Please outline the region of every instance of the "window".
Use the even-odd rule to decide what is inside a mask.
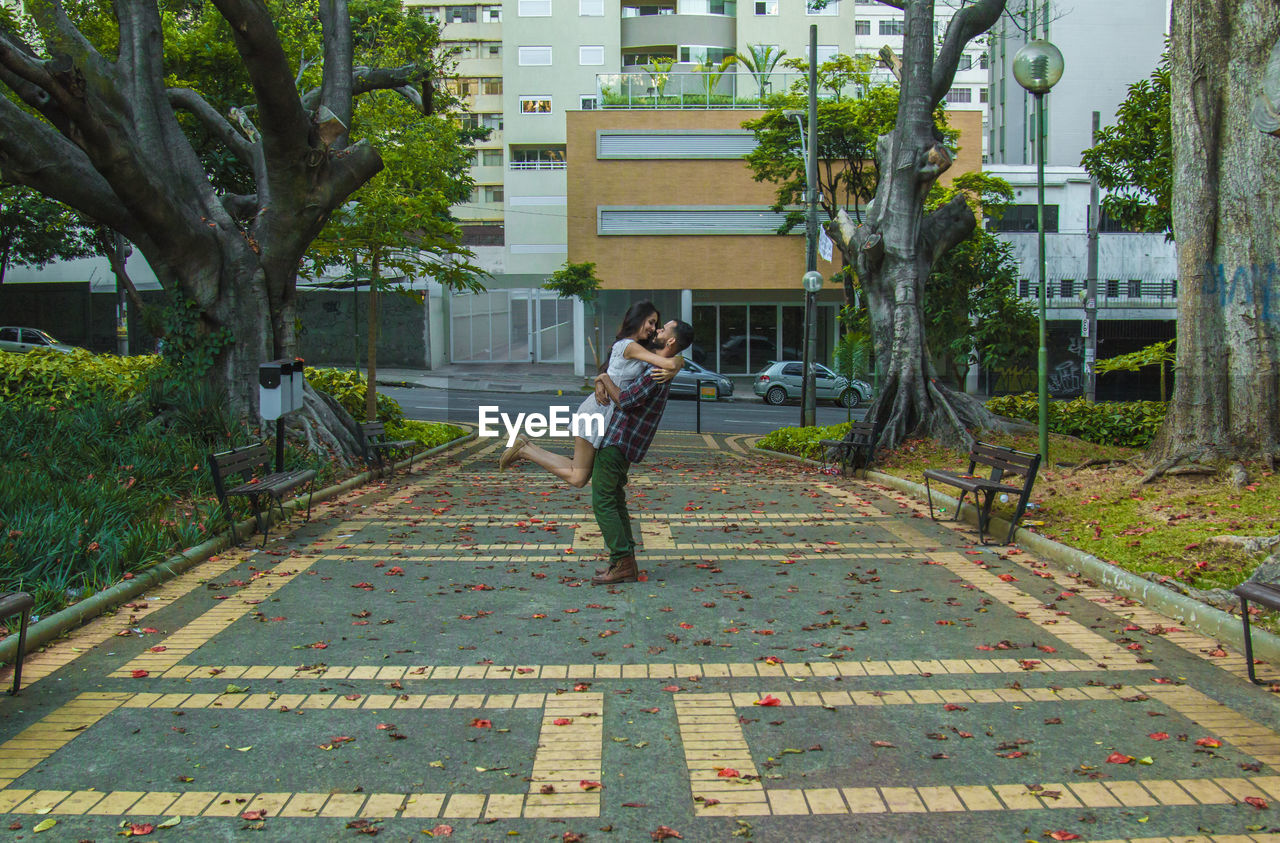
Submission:
[[[1099,224],[1099,233],[1130,233],[1136,230],[1124,225],[1109,215],[1105,209],[1102,209]]]
[[[605,62],[605,47],[597,45],[582,45],[579,49],[579,65],[586,66],[603,65]]]
[[[979,68],[985,70],[989,68],[989,59],[988,54],[985,52],[979,55]]]
[[[686,63],[719,64],[735,52],[730,49],[698,45],[680,47],[680,61]]]
[[[515,170],[560,170],[565,169],[565,145],[556,145],[554,146],[526,147],[512,147],[510,169]]]
[[[479,115],[479,126],[496,131],[502,131],[504,126],[503,121],[503,115],[500,113],[483,113]]]
[[[1059,296],[1063,298],[1068,298],[1074,295],[1074,279],[1059,279]]]
[[[979,89],[979,103],[989,103],[989,90],[986,86]]]
[[[481,166],[502,166],[503,162],[503,155],[502,150],[485,149],[481,151]]]
[[[478,80],[472,78],[461,77],[446,81],[449,89],[459,97],[467,97],[472,95],[476,92]]]
[[[1143,283],[1137,279],[1130,279],[1127,283],[1127,294],[1129,298],[1140,298],[1142,294],[1141,288]]]
[[[973,59],[971,54],[965,53],[960,56],[957,68],[957,70],[963,71],[972,69],[973,63]]]
[[[951,88],[946,95],[946,102],[950,104],[968,103],[972,102],[972,89],[966,87],[962,88]]]
[[[477,19],[477,6],[446,6],[445,10],[444,23],[475,23]]]
[[[710,14],[722,15],[732,17],[736,17],[736,4],[737,0],[709,0],[708,5]]]
[[[551,0],[518,0],[518,16],[523,17],[546,17],[551,16],[552,12],[551,7]]]
[[[855,20],[855,35],[871,35],[871,29],[870,20],[864,19]]]
[[[774,16],[778,15],[778,0],[756,0],[755,5],[755,15],[760,16]]]
[[[483,51],[486,58],[500,58],[502,54],[502,46],[501,42],[485,42]]]
[[[880,19],[878,27],[879,35],[884,36],[901,36],[904,31],[904,20],[900,18],[891,18],[889,19]]]
[[[502,10],[501,6],[484,6],[482,12],[482,20],[486,23],[498,23],[502,21]]]
[[[816,48],[816,57],[819,68],[825,63],[833,60],[840,52],[838,45],[823,45],[819,44]]]
[[[1033,204],[1015,204],[1007,206],[999,219],[989,219],[989,229],[994,231],[1015,232],[1037,232],[1037,206]],[[1045,231],[1057,233],[1059,205],[1045,205],[1044,209]]]
[[[503,246],[505,241],[503,223],[481,222],[461,225],[463,246]]]
[[[480,92],[485,95],[501,95],[503,92],[503,81],[502,77],[487,77],[479,79],[480,87]]]
[[[523,114],[550,114],[552,110],[552,99],[548,96],[523,96],[519,98],[520,109]]]
[[[579,16],[604,16],[605,12],[604,7],[604,0],[579,0]]]
[[[0,329],[0,341],[13,342],[18,342],[19,336],[18,329],[10,327],[6,328]]]
[[[599,109],[599,104],[598,97],[591,95],[584,95],[580,97],[580,110],[595,110]]]
[[[518,65],[523,66],[548,66],[552,64],[552,46],[519,46],[518,51]]]
[[[471,197],[471,203],[493,203],[502,202],[504,198],[504,192],[503,185],[499,184],[495,185],[478,185],[472,190]]]
[[[798,377],[803,376],[803,364],[799,363],[788,363],[783,368],[781,373],[783,376]]]
[[[446,42],[444,45],[450,52],[452,56],[461,59],[469,59],[478,57],[478,45],[474,42]]]
[[[839,0],[829,0],[823,9],[813,9],[813,0],[806,0],[806,15],[835,16],[839,14]]]
[[[1110,279],[1106,281],[1105,290],[1105,294],[1107,298],[1119,298],[1119,279]]]

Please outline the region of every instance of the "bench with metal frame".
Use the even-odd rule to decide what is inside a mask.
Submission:
[[[20,683],[23,663],[25,655],[27,629],[34,602],[30,594],[23,592],[6,592],[0,594],[0,618],[7,618],[17,615],[21,615],[18,636],[18,641],[14,661],[14,680],[9,695],[16,695],[20,689]]]
[[[990,521],[992,504],[998,494],[1017,495],[1017,503],[1010,521],[1010,528],[1005,544],[1011,542],[1018,524],[1026,509],[1042,455],[976,441],[970,450],[967,470],[962,473],[926,468],[924,475],[931,519],[936,520],[931,494],[930,480],[957,487],[960,491],[953,520],[958,520],[966,493],[973,493],[975,506],[978,510],[979,542],[985,544],[985,533]],[[1011,476],[1020,476],[1024,479],[1019,487],[1002,482]],[[987,477],[976,476],[975,472],[980,465],[991,469]]]
[[[266,546],[270,524],[271,502],[274,501],[281,518],[285,517],[282,500],[286,494],[309,483],[307,513],[309,521],[315,479],[318,473],[313,469],[299,469],[272,473],[273,456],[271,448],[265,443],[257,443],[225,452],[211,454],[208,461],[216,494],[231,530],[233,542],[237,541],[235,522],[227,498],[242,497],[248,499],[259,530],[263,533],[263,546]],[[242,483],[228,489],[226,479],[238,474]]]
[[[399,440],[388,440],[384,423],[380,421],[372,421],[359,423],[366,462],[380,471],[385,471],[389,467],[393,472],[395,463],[398,458],[412,457],[422,445],[419,441],[411,439]]]
[[[1259,685],[1269,684],[1257,678],[1255,674],[1249,612],[1249,602],[1251,601],[1270,610],[1280,610],[1280,584],[1247,581],[1237,586],[1232,590],[1240,598],[1246,661],[1248,677],[1253,683]]]
[[[818,442],[823,449],[823,457],[824,469],[828,464],[840,466],[842,475],[849,471],[868,467],[875,448],[876,432],[873,422],[853,422],[845,438],[839,440],[825,439]]]

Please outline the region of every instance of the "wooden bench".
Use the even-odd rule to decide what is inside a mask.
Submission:
[[[274,501],[282,519],[284,518],[283,499],[287,493],[309,483],[307,517],[309,521],[316,471],[312,469],[299,469],[281,472],[272,472],[273,456],[272,449],[265,443],[257,443],[229,451],[209,455],[209,464],[215,491],[231,530],[233,542],[237,541],[235,522],[227,499],[233,497],[243,497],[248,499],[259,529],[263,534],[263,546],[266,546],[270,523],[270,501]],[[239,475],[241,484],[227,489],[227,479]]]
[[[1268,684],[1257,678],[1255,674],[1249,613],[1249,601],[1272,610],[1280,610],[1280,585],[1247,581],[1235,587],[1232,591],[1240,598],[1247,670],[1249,679],[1255,684],[1260,685]]]
[[[396,440],[388,440],[384,423],[379,421],[360,423],[360,427],[366,462],[380,471],[384,471],[389,463],[393,470],[396,459],[411,456],[416,453],[421,443],[414,439]]]
[[[845,437],[840,440],[823,439],[819,443],[824,449],[824,469],[828,463],[840,465],[842,475],[851,469],[865,468],[869,465],[875,446],[876,433],[874,425],[870,422],[854,422]]]
[[[932,502],[930,480],[957,487],[961,490],[953,520],[958,520],[966,493],[973,493],[978,512],[979,541],[985,545],[985,532],[990,520],[990,511],[996,496],[1001,494],[1016,495],[1018,499],[1005,544],[1011,542],[1018,524],[1025,511],[1041,458],[1040,454],[1034,454],[976,441],[970,450],[967,470],[963,473],[932,469],[924,471],[931,518],[936,519]],[[1020,486],[1010,485],[1002,481],[1011,476],[1021,476],[1023,480]],[[975,472],[979,466],[992,469],[987,477],[976,476]]]
[[[30,594],[23,592],[6,592],[0,594],[0,618],[7,618],[21,614],[18,636],[18,642],[14,662],[14,679],[10,695],[16,695],[20,689],[21,672],[25,656],[26,636],[29,619],[34,602]]]

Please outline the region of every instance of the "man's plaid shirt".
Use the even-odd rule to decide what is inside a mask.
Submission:
[[[616,444],[630,463],[637,463],[641,461],[649,448],[666,405],[671,383],[658,383],[647,373],[621,393],[616,403],[618,407],[612,416],[600,448]]]

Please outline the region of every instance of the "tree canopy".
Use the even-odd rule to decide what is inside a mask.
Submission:
[[[4,282],[7,269],[12,266],[42,266],[54,261],[94,255],[92,232],[75,213],[63,204],[51,201],[22,186],[0,183],[0,283]]]
[[[1116,124],[1101,129],[1096,145],[1083,153],[1082,164],[1108,193],[1102,198],[1102,208],[1108,217],[1130,230],[1172,235],[1171,195],[1173,182],[1170,97],[1170,59],[1167,51],[1151,76],[1130,86],[1128,95],[1116,111]]]

